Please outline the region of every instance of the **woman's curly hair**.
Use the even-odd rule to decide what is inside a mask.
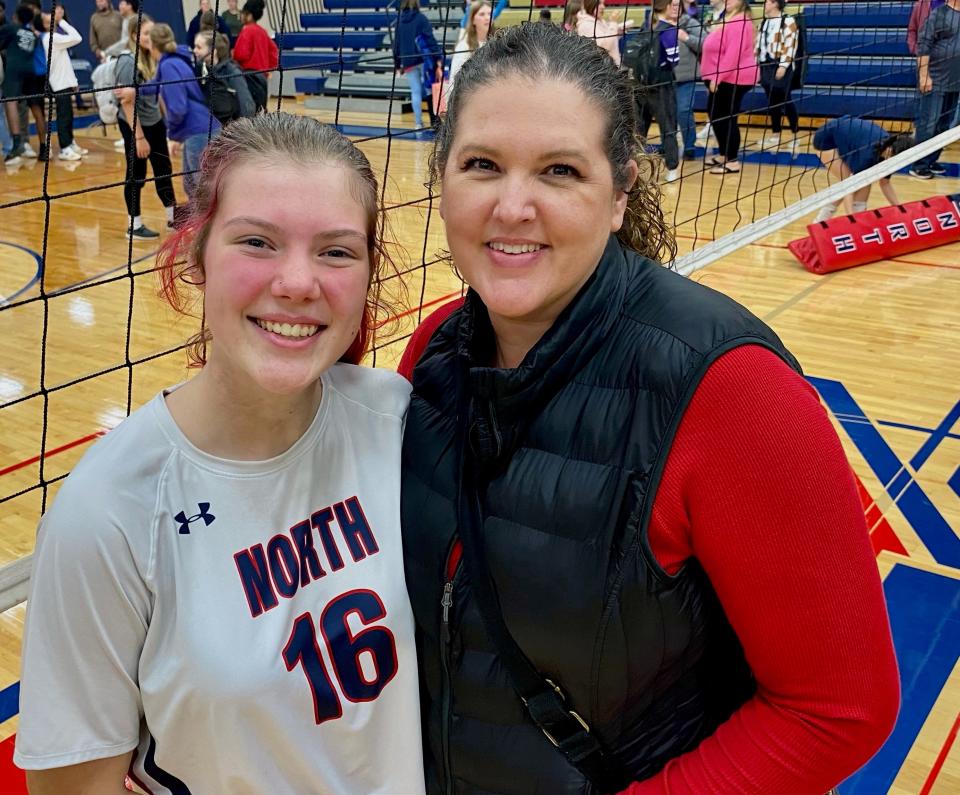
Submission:
[[[579,89],[596,104],[605,120],[605,150],[613,173],[614,185],[630,193],[623,224],[617,235],[623,245],[639,254],[664,263],[671,263],[676,253],[676,241],[664,219],[658,176],[658,160],[645,154],[637,133],[637,117],[633,84],[615,65],[607,53],[591,40],[553,25],[532,23],[500,30],[468,60],[458,73],[445,118],[438,129],[430,159],[430,188],[437,194],[457,129],[459,116],[470,95],[479,88],[505,78],[519,75],[538,83],[553,80]],[[639,175],[633,186],[627,184],[631,159],[639,165]]]

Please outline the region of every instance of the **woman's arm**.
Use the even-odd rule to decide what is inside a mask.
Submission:
[[[129,768],[132,756],[132,752],[126,754],[63,767],[44,770],[26,770],[26,779],[30,795],[62,795],[67,792],[73,795],[130,795],[123,783]]]
[[[81,43],[82,38],[78,31],[61,18],[59,21],[53,24],[54,29],[58,26],[63,28],[66,32],[62,34],[55,30],[52,34],[53,40],[53,47],[56,49],[67,49]],[[64,7],[58,6],[58,11]]]
[[[741,643],[757,682],[757,693],[693,751],[672,760],[660,774],[627,788],[629,795],[704,795],[735,792],[739,795],[808,795],[825,792],[865,763],[891,731],[898,709],[898,676],[881,585],[862,510],[842,446],[813,388],[772,353],[754,345],[729,351],[711,366],[683,418],[656,496],[650,532],[650,545],[659,563],[673,573],[692,555],[702,564]]]

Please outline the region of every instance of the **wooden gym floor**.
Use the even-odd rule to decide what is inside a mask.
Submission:
[[[796,262],[784,244],[805,234],[805,219],[700,271],[693,277],[734,297],[772,325],[803,364],[831,412],[859,482],[885,588],[902,671],[903,705],[897,729],[877,757],[840,789],[842,794],[948,795],[960,787],[960,543],[960,243],[826,276],[811,275]],[[79,141],[92,152],[80,163],[51,161],[45,195],[57,197],[0,210],[0,499],[27,490],[43,477],[48,481],[67,473],[91,442],[126,416],[129,402],[136,409],[163,387],[186,378],[183,352],[167,353],[193,332],[195,323],[173,315],[157,297],[152,267],[156,245],[124,240],[125,213],[120,186],[102,188],[123,180],[122,156],[101,132],[79,131]],[[384,121],[368,114],[340,115],[384,178],[391,230],[402,250],[408,300],[396,322],[386,328],[375,364],[393,368],[408,335],[419,316],[460,292],[460,284],[448,266],[436,260],[445,240],[440,219],[423,186],[429,144],[412,140],[372,138]],[[665,189],[666,211],[676,221],[681,253],[827,186],[826,175],[809,153],[791,164],[786,157],[760,165],[745,163],[741,174],[722,178],[703,174],[700,163],[685,163],[683,179]],[[0,503],[0,566],[31,552],[43,496],[39,488]],[[24,605],[0,615],[0,721],[15,712]],[[0,205],[43,195],[44,165],[34,161],[0,175]],[[902,201],[960,191],[960,178],[921,182],[899,175],[893,180]],[[17,719],[12,717],[0,724],[0,790],[9,791],[3,773]],[[154,230],[164,228],[162,208],[149,184],[144,192],[144,221]]]

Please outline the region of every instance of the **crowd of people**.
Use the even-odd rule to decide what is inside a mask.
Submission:
[[[677,147],[682,144],[684,159],[694,160],[696,142],[707,143],[710,134],[716,139],[717,153],[706,156],[710,174],[725,175],[739,172],[742,137],[738,120],[744,98],[759,82],[766,97],[765,109],[770,119],[770,132],[758,142],[761,150],[800,153],[799,115],[791,93],[801,84],[803,70],[799,61],[802,36],[797,17],[785,9],[785,0],[764,0],[761,19],[755,20],[750,0],[714,0],[706,7],[684,0],[653,0],[647,33],[659,37],[652,77],[637,92],[643,133],[652,119],[658,120],[668,182],[679,178]],[[916,0],[907,31],[909,50],[917,56],[916,73],[918,90],[914,140],[919,143],[957,124],[960,98],[960,0]],[[620,65],[624,25],[605,19],[603,3],[575,0],[568,7],[563,25],[593,39]],[[873,150],[881,135],[859,118],[846,126],[859,142],[850,144],[871,149],[870,153],[853,159],[858,166],[869,167],[884,157]],[[696,135],[693,120],[694,90],[701,80],[708,90],[708,124]],[[915,162],[909,173],[920,180],[946,173],[936,151]],[[835,124],[812,142],[826,163],[842,159],[835,148],[822,149],[837,129]],[[650,71],[646,66],[627,61],[626,68]],[[897,153],[904,141],[880,151]],[[838,164],[834,169],[837,174],[851,170]],[[784,118],[791,136],[784,138]]]
[[[106,0],[97,0],[89,25],[88,43],[105,77],[120,134],[115,147],[124,153],[126,166],[124,196],[128,217],[126,235],[135,240],[155,240],[160,234],[144,225],[140,210],[140,196],[150,164],[157,193],[166,211],[167,223],[172,229],[177,203],[171,177],[175,169],[171,159],[180,156],[187,198],[193,194],[200,155],[207,141],[227,123],[266,109],[269,73],[278,67],[278,48],[260,22],[265,10],[264,0],[248,0],[240,11],[235,0],[231,0],[222,16],[214,13],[208,0],[200,0],[198,12],[189,25],[186,43],[176,43],[171,27],[140,12],[139,0],[120,0],[116,9]],[[4,164],[13,167],[26,158],[47,159],[47,85],[55,112],[60,160],[79,161],[89,152],[78,144],[73,135],[73,104],[79,100],[77,80],[69,50],[82,42],[82,35],[69,23],[63,6],[57,5],[53,14],[41,10],[40,4],[27,0],[16,7],[13,21],[0,25],[0,49],[5,57],[1,95],[10,142],[4,148]],[[31,145],[27,112],[32,112],[39,144],[35,150]],[[4,23],[5,4],[0,0],[0,23]]]

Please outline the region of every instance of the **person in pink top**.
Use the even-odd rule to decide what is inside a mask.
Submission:
[[[582,9],[576,14],[576,32],[582,36],[594,39],[598,45],[609,53],[615,64],[619,67],[621,63],[620,43],[626,28],[632,26],[632,21],[628,20],[624,24],[606,20],[603,15],[605,10],[604,0],[583,0]]]
[[[754,53],[754,29],[749,0],[726,0],[723,21],[712,30],[703,42],[701,60],[701,74],[709,89],[708,104],[708,115],[719,145],[719,154],[708,161],[712,166],[710,174],[738,173],[741,168],[738,159],[741,137],[737,119],[743,98],[757,82],[759,70]]]

